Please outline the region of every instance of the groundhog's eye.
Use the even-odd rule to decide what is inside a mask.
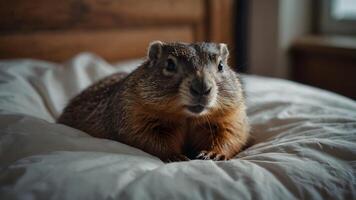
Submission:
[[[168,60],[167,58],[166,65],[166,70],[169,72],[175,72],[176,70],[176,64],[173,59],[169,58]]]
[[[218,71],[221,72],[222,72],[222,71],[224,67],[224,65],[222,61],[220,61],[218,65]]]
[[[216,60],[216,55],[214,54],[209,54],[209,58],[210,60],[215,62]]]

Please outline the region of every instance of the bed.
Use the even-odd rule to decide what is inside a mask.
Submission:
[[[233,38],[229,34],[227,22],[231,22],[231,10],[232,0],[199,0],[113,1],[109,0],[101,2],[90,0],[71,1],[37,0],[36,4],[23,0],[0,2],[0,110],[0,199],[56,199],[60,200],[77,199],[266,199],[356,199],[356,102],[345,97],[326,91],[284,80],[242,74],[247,98],[248,114],[252,128],[253,144],[229,161],[210,161],[194,160],[187,162],[164,163],[157,158],[140,150],[118,142],[92,137],[81,131],[55,122],[68,100],[92,83],[115,72],[130,72],[141,63],[149,41],[158,39],[166,41],[183,41],[190,42],[203,40],[228,43],[233,50]]]
[[[0,199],[188,199],[355,199],[356,195],[355,157],[356,153],[356,102],[333,93],[283,80],[246,75],[243,75],[247,97],[248,111],[252,128],[253,145],[240,153],[233,160],[216,162],[197,160],[165,164],[157,158],[132,147],[110,140],[94,138],[83,132],[54,122],[68,100],[90,84],[107,75],[120,71],[130,72],[143,60],[132,60],[112,65],[94,54],[83,53],[62,64],[29,59],[1,61],[0,66],[0,162],[1,166],[0,181]]]

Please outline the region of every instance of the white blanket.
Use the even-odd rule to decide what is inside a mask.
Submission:
[[[93,82],[118,70],[130,71],[138,62],[122,63],[126,68],[114,68],[96,56],[89,54],[81,54],[63,65],[33,60],[0,61],[0,199],[55,199],[59,200],[76,199],[264,199],[356,199],[356,102],[332,93],[283,80],[250,76],[244,76],[248,103],[248,113],[252,126],[252,135],[255,139],[255,144],[230,161],[194,161],[165,164],[158,159],[132,147],[110,140],[94,138],[80,131],[54,122],[69,99]]]

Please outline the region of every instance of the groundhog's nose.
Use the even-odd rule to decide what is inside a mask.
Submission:
[[[205,79],[195,78],[194,80],[193,78],[190,88],[190,92],[193,96],[197,97],[200,96],[209,95],[210,92],[212,87]]]

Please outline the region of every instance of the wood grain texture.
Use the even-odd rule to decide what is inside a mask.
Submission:
[[[191,42],[194,40],[193,35],[193,30],[189,27],[162,27],[158,28],[142,28],[122,30],[115,30],[93,31],[88,32],[84,31],[39,32],[28,34],[15,34],[0,37],[0,58],[14,58],[25,57],[43,59],[54,61],[62,61],[67,59],[80,52],[86,51],[95,53],[110,61],[116,61],[124,59],[136,58],[145,56],[147,47],[150,41],[154,40],[171,41],[180,41]]]
[[[209,30],[209,39],[216,42],[224,42],[229,44],[233,44],[232,37],[233,32],[232,30],[233,28],[232,23],[233,25],[234,5],[234,1],[232,0],[210,0],[209,3],[209,10],[210,14],[209,19],[210,19]]]
[[[52,30],[72,29],[103,28],[119,28],[136,26],[141,25],[146,26],[150,25],[189,24],[196,24],[202,22],[204,15],[204,1],[202,0],[143,0],[68,0],[64,1],[52,0],[13,0],[11,1],[0,1],[0,31],[7,32],[15,31]]]
[[[153,40],[194,42],[201,41],[224,42],[233,50],[232,18],[233,0],[68,0],[64,1],[52,0],[13,0],[11,1],[0,1],[0,58],[32,58],[47,59],[53,61],[63,61],[82,51],[91,51],[111,61],[117,61],[144,56],[148,43]]]
[[[230,55],[235,55],[234,48],[235,50],[233,26],[234,22],[234,3],[237,3],[233,0],[209,0],[207,5],[209,14],[208,18],[209,20],[208,27],[207,32],[208,30],[208,40],[213,42],[224,43],[228,45],[230,51]],[[235,62],[233,56],[230,57],[230,63],[234,64]]]

